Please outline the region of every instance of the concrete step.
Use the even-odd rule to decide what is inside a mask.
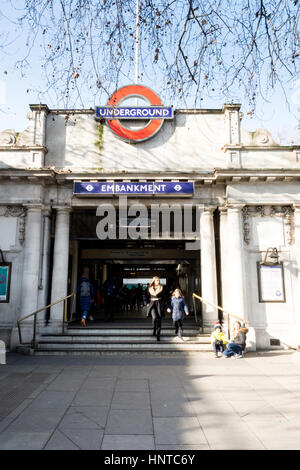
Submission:
[[[100,336],[80,335],[75,337],[67,335],[48,336],[41,338],[35,351],[35,354],[42,354],[53,353],[64,354],[95,353],[118,352],[124,352],[128,353],[133,352],[137,353],[152,352],[158,353],[171,352],[199,352],[203,351],[207,352],[212,350],[208,336],[185,336],[183,341],[174,336],[170,337],[163,335],[158,343],[156,337],[146,336],[148,337],[132,336],[118,336],[112,337]]]
[[[83,328],[76,330],[68,330],[63,334],[51,334],[43,333],[41,337],[44,338],[50,336],[54,338],[63,337],[106,337],[125,336],[132,337],[136,336],[143,337],[147,337],[152,335],[152,329],[105,329],[107,330],[99,329],[91,329]],[[194,336],[209,337],[209,335],[201,335],[198,329],[184,329],[183,331],[185,336]],[[167,329],[163,328],[161,334],[164,336],[173,337],[175,334],[174,329]]]
[[[152,336],[153,328],[151,324],[131,325],[124,323],[117,322],[115,325],[111,323],[105,325],[91,324],[84,328],[79,325],[73,325],[66,328],[64,334],[59,334],[47,333],[46,329],[39,337],[37,346],[34,350],[29,346],[22,347],[19,349],[23,354],[50,355],[75,354],[73,355],[88,354],[97,355],[101,354],[134,353],[156,353],[154,354],[205,352],[212,350],[210,342],[209,334],[200,334],[199,326],[192,323],[188,325],[184,328],[184,342],[174,335],[174,327],[171,322],[163,326],[161,334],[161,340],[158,342],[155,336]]]
[[[39,345],[52,344],[83,344],[90,345],[88,344],[128,343],[132,344],[136,343],[140,344],[151,343],[157,343],[156,337],[152,336],[127,336],[117,335],[113,336],[87,335],[73,336],[65,335],[49,336],[51,335],[41,337],[38,343]],[[200,336],[184,336],[184,342],[190,344],[190,343],[205,344],[210,344],[209,338]],[[164,334],[161,338],[161,342],[174,344],[175,343],[182,343],[182,341],[175,336],[166,336]]]
[[[127,343],[123,342],[102,344],[82,344],[78,343],[74,344],[49,344],[39,344],[37,349],[35,350],[35,354],[46,353],[52,353],[69,354],[82,352],[87,353],[124,352],[171,352],[187,352],[191,351],[198,352],[205,352],[212,351],[211,345],[209,344],[194,342],[173,342],[175,343],[159,341],[161,342],[133,343]]]

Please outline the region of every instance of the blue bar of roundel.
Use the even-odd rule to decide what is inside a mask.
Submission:
[[[98,194],[102,195],[109,194],[107,195],[119,194],[117,195],[126,194],[138,195],[141,194],[157,194],[155,195],[166,194],[191,195],[194,191],[194,183],[190,182],[74,182],[74,194],[84,194],[89,195]]]
[[[105,107],[96,107],[96,118],[113,119],[173,119],[173,108],[164,106],[142,107],[115,107],[117,108],[103,106]]]
[[[194,184],[191,182],[168,182],[166,183],[162,183],[160,184],[165,184],[166,187],[164,189],[163,194],[193,194],[194,190]],[[156,194],[160,194],[160,191],[155,191]]]

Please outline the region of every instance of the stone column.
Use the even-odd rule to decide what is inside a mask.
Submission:
[[[293,290],[294,292],[294,301],[295,323],[296,326],[295,331],[295,348],[300,344],[300,314],[299,310],[300,298],[300,205],[294,205],[294,234],[293,257],[296,262],[296,273],[295,286]]]
[[[229,281],[227,269],[228,269],[228,262],[227,258],[229,254],[229,250],[228,243],[229,239],[227,229],[227,208],[223,207],[219,207],[220,217],[220,253],[221,275],[222,302],[223,309],[228,310],[229,306]],[[226,320],[226,316],[224,314],[223,318]]]
[[[52,303],[66,296],[67,295],[68,273],[69,247],[69,232],[70,210],[69,208],[56,208],[57,210],[56,216],[55,235],[53,261],[52,279],[51,302]],[[63,301],[51,307],[50,318],[50,325],[55,329],[61,329],[63,318]]]
[[[229,304],[228,306],[229,312],[247,320],[248,318],[246,308],[246,289],[244,263],[243,246],[243,239],[242,218],[241,211],[244,205],[228,206],[227,219],[227,226],[230,227],[230,232],[227,233],[228,241],[228,257],[229,261],[227,264],[227,272],[229,291]]]
[[[51,228],[51,214],[49,210],[42,213],[43,222],[42,226],[43,232],[41,235],[42,240],[41,247],[41,264],[39,279],[38,309],[47,305],[48,301],[49,285],[50,279],[50,271],[49,273],[50,265],[50,248],[51,236],[50,232]]]
[[[78,240],[72,240],[72,253],[73,257],[72,262],[72,281],[71,279],[72,292],[76,292],[77,287],[78,283],[78,263],[79,247]],[[71,307],[71,311],[72,317],[75,312],[76,314],[76,297],[72,297]]]
[[[22,280],[21,304],[20,317],[22,317],[34,312],[38,309],[38,284],[39,278],[40,256],[41,224],[41,215],[42,207],[38,205],[27,206],[27,209],[25,235],[24,254]],[[33,322],[33,317],[25,321],[28,322]]]
[[[27,205],[25,229],[24,252],[21,288],[20,297],[21,295],[20,309],[18,317],[22,318],[38,310],[38,288],[39,280],[40,258],[41,224],[41,218],[42,206],[38,204]],[[33,328],[34,316],[33,316],[21,322],[22,341],[25,343],[31,342],[33,338]],[[10,340],[10,347],[13,351],[19,343],[18,327],[13,328]]]
[[[205,207],[201,209],[200,226],[200,234],[201,238],[200,242],[201,252],[201,290],[203,299],[208,301],[216,305],[218,304],[217,285],[216,265],[215,244],[214,226],[213,219],[213,213],[216,207]],[[218,319],[218,309],[204,303],[202,305],[204,327],[211,328]]]

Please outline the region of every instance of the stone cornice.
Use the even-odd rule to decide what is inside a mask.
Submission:
[[[289,151],[300,150],[300,145],[247,145],[242,145],[244,144],[236,145],[229,145],[225,144],[222,149],[223,149],[225,154],[228,151],[260,151],[262,150],[267,151],[273,151],[271,150],[278,151],[287,150]]]
[[[249,170],[231,169],[217,169],[214,173],[214,178],[216,182],[229,183],[254,183],[252,184],[261,183],[274,183],[284,182],[286,183],[294,181],[296,182],[300,181],[300,169],[296,169],[292,170],[288,169],[253,169]]]
[[[0,181],[10,181],[19,182],[23,181],[38,182],[51,182],[55,183],[55,172],[52,170],[34,169],[36,168],[30,169],[8,169],[0,169]]]
[[[47,147],[43,146],[35,145],[37,146],[19,146],[16,144],[11,144],[13,145],[1,146],[0,147],[0,151],[21,151],[25,152],[32,151],[38,152],[36,151],[41,151],[45,153],[49,152],[48,151]]]
[[[249,170],[233,169],[221,169],[221,168],[206,172],[168,172],[160,173],[114,172],[109,172],[101,173],[97,172],[81,173],[74,173],[70,170],[63,170],[52,168],[37,169],[35,168],[22,169],[0,169],[0,180],[10,180],[15,181],[28,180],[34,182],[41,180],[56,184],[70,184],[76,182],[119,181],[139,182],[150,181],[186,181],[194,182],[196,187],[207,186],[222,184],[248,183],[252,184],[263,183],[283,183],[300,182],[300,169],[274,169],[270,170],[264,169],[253,169]]]
[[[39,112],[42,111],[48,114],[50,110],[46,104],[29,104],[31,111],[35,111]]]

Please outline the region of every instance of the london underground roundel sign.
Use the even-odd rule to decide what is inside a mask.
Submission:
[[[161,127],[165,119],[173,119],[173,108],[164,106],[156,93],[149,88],[141,85],[127,85],[115,91],[108,101],[107,105],[103,107],[96,107],[95,114],[96,120],[105,119],[112,132],[124,140],[131,143],[135,143],[147,140],[156,134]],[[146,102],[147,106],[133,106],[127,107],[123,105],[126,100],[134,97],[139,98]],[[142,121],[142,127],[132,129],[126,126],[126,120],[138,120]]]

